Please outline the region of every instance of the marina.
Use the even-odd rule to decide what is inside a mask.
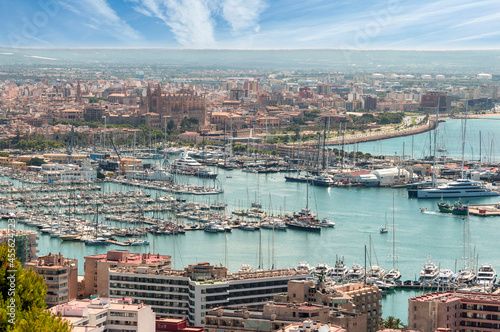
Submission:
[[[1,182],[13,182],[14,191],[9,189],[2,193],[5,204],[22,211],[27,204],[12,206],[11,202],[21,195],[31,199],[29,203],[43,211],[54,213],[51,218],[69,210],[73,217],[93,223],[96,214],[95,201],[100,202],[98,222],[118,229],[133,228],[148,245],[137,245],[133,250],[141,253],[156,252],[167,254],[176,253],[172,263],[175,268],[183,268],[186,263],[201,261],[226,264],[231,271],[238,271],[242,263],[255,267],[259,266],[259,241],[262,245],[262,260],[265,267],[276,266],[280,268],[296,267],[302,261],[314,266],[321,262],[330,266],[335,266],[339,256],[351,272],[349,279],[362,278],[364,274],[364,246],[368,244],[370,234],[378,255],[378,266],[388,270],[393,264],[393,243],[397,244],[397,268],[401,274],[401,284],[383,300],[384,304],[398,298],[399,306],[406,306],[407,298],[398,295],[412,291],[427,292],[445,286],[438,284],[418,284],[421,268],[428,255],[433,256],[432,280],[438,278],[439,272],[448,269],[457,273],[461,265],[462,249],[463,216],[438,212],[436,204],[439,199],[418,200],[409,198],[406,188],[368,187],[333,187],[311,186],[306,182],[288,182],[284,178],[292,173],[269,173],[245,172],[241,169],[228,170],[214,167],[222,191],[215,195],[186,195],[180,190],[167,191],[168,186],[162,183],[117,179],[96,184],[100,189],[93,189],[78,198],[73,198],[76,189],[58,191],[56,186],[51,186],[51,193],[33,189],[37,185],[18,180],[6,174],[0,177]],[[498,204],[498,197],[469,198],[471,241],[478,256],[476,272],[483,263],[499,269],[500,259],[490,251],[496,246],[500,223],[496,218],[482,218],[473,214],[473,208],[485,205],[492,207]],[[88,245],[80,241],[67,241],[40,232],[38,249],[42,255],[57,248],[67,256],[78,259],[79,268],[83,270],[83,256],[123,248],[126,237],[119,237],[104,244]],[[306,197],[310,211],[320,220],[325,218],[335,223],[335,227],[322,227],[319,232],[308,232],[295,229],[275,230],[256,216],[263,215],[278,217],[286,214],[299,216],[306,205]],[[191,231],[204,229],[217,213],[235,222],[245,221],[244,226],[233,224],[230,231],[202,232]],[[178,181],[185,187],[214,188],[214,180],[179,174]],[[380,232],[380,226],[384,224],[385,214],[394,212],[398,234],[394,242],[391,227],[387,227],[387,236]],[[160,225],[170,222],[174,225],[182,225],[185,232],[159,232],[162,228],[147,230],[156,223]],[[128,192],[138,193],[128,204],[118,204],[119,192],[125,197]],[[249,197],[255,196],[262,207],[252,211],[252,201]],[[19,220],[19,229],[37,229]],[[189,203],[184,210],[167,210],[172,207]],[[84,210],[83,200],[87,194],[89,210]],[[194,211],[210,211],[204,218],[203,213],[195,216]],[[384,316],[392,314],[391,309],[384,308]],[[146,210],[157,205],[163,209]],[[126,211],[122,206],[129,206],[132,211]],[[209,209],[212,205],[223,209]],[[134,238],[133,230],[127,238]],[[422,145],[427,136],[422,134]],[[52,202],[55,206],[43,206]],[[45,195],[68,195],[58,197]],[[41,194],[31,196],[35,191]],[[443,281],[448,277],[443,273]]]

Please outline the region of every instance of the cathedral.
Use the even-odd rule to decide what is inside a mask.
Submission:
[[[162,121],[161,126],[165,126],[172,119],[177,126],[179,126],[184,118],[197,118],[200,126],[205,126],[207,119],[206,108],[205,103],[205,99],[192,90],[184,89],[179,90],[177,93],[163,93],[160,86],[152,92],[150,85],[148,86],[146,100],[141,97],[140,106],[140,110],[142,114],[149,113],[157,113]]]

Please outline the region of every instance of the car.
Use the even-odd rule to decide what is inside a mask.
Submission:
[[[418,286],[422,285],[421,284],[421,282],[419,281],[413,281],[413,285]]]
[[[412,285],[412,281],[410,280],[406,280],[402,283],[405,285]]]

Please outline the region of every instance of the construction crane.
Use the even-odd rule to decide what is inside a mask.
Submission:
[[[117,155],[119,162],[120,162],[122,171],[122,175],[125,175],[126,173],[125,167],[123,162],[114,143],[113,137],[111,137],[111,142],[114,150]]]
[[[67,146],[66,151],[67,149],[67,161],[66,159],[67,164],[69,164],[73,162],[73,156],[72,158],[74,140],[74,136],[75,132],[74,133],[74,128],[72,125],[70,135]]]

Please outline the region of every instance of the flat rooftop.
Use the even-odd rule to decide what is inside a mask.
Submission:
[[[459,299],[460,300],[468,301],[491,302],[496,302],[500,305],[500,295],[492,294],[483,294],[479,293],[463,292],[450,291],[446,292],[431,293],[419,296],[410,299],[411,301],[424,302],[441,302],[443,303]]]

